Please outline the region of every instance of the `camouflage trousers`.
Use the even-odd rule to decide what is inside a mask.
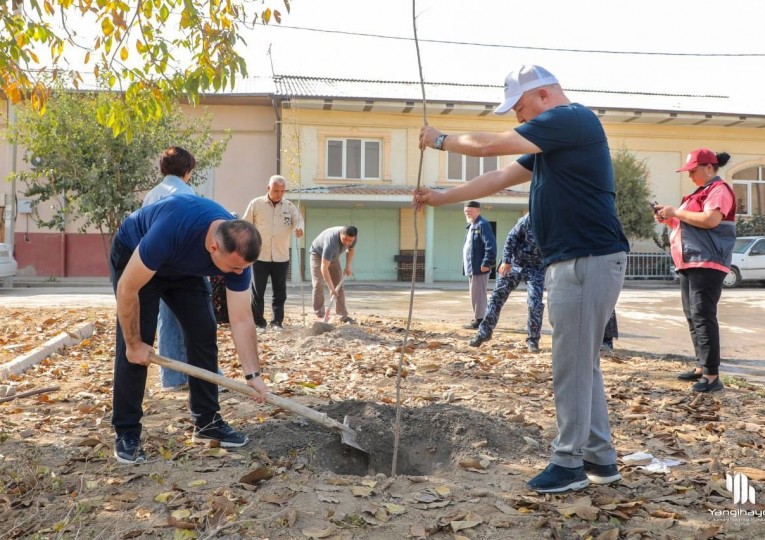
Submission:
[[[484,318],[479,327],[477,335],[486,339],[490,338],[498,322],[500,313],[511,292],[517,288],[522,278],[525,282],[528,290],[527,302],[528,306],[527,333],[527,344],[538,345],[542,324],[544,308],[543,297],[545,274],[545,270],[541,268],[527,268],[521,269],[514,267],[512,271],[503,277],[498,275]]]

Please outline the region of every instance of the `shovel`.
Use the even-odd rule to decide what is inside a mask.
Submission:
[[[337,298],[337,295],[331,295],[331,297],[326,310],[324,318],[324,323],[328,322],[331,316],[331,311],[334,304]],[[339,292],[340,289],[343,285],[345,279],[345,275],[343,275],[337,285],[336,284],[335,290]]]
[[[327,415],[296,402],[273,394],[269,392],[266,397],[266,402],[301,416],[326,427],[340,434],[342,443],[367,454],[357,441],[357,433],[347,425],[348,419],[346,415],[343,423],[338,422]],[[150,353],[149,360],[153,363],[206,381],[239,393],[252,397],[256,394],[255,390],[246,384],[206,370],[152,353]]]

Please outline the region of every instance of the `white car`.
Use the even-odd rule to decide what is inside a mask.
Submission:
[[[0,278],[14,276],[17,271],[17,263],[13,257],[11,251],[11,245],[0,243]]]
[[[723,281],[723,286],[727,288],[731,288],[739,286],[742,281],[755,280],[765,280],[765,236],[751,236],[749,237],[740,237],[736,239],[733,251],[731,267],[730,271]]]

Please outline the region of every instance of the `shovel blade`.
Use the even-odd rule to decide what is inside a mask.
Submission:
[[[349,424],[348,416],[344,416],[343,426],[341,432],[341,442],[346,445],[350,446],[366,454],[368,453],[365,449],[361,447],[357,440],[357,432],[352,429]]]

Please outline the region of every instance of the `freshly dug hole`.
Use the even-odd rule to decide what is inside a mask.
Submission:
[[[396,474],[419,476],[458,466],[460,460],[477,458],[481,454],[507,459],[521,454],[525,445],[523,436],[528,434],[520,425],[506,422],[503,418],[448,404],[438,404],[425,407],[403,409],[401,413],[401,427]],[[257,428],[252,434],[257,444],[273,458],[290,453],[311,453],[311,467],[339,474],[363,476],[381,473],[391,475],[393,457],[395,418],[395,408],[368,402],[348,401],[329,405],[320,409],[341,423],[346,415],[350,426],[357,434],[357,443],[366,450],[366,454],[342,443],[339,434],[301,418],[283,422],[269,422]]]

